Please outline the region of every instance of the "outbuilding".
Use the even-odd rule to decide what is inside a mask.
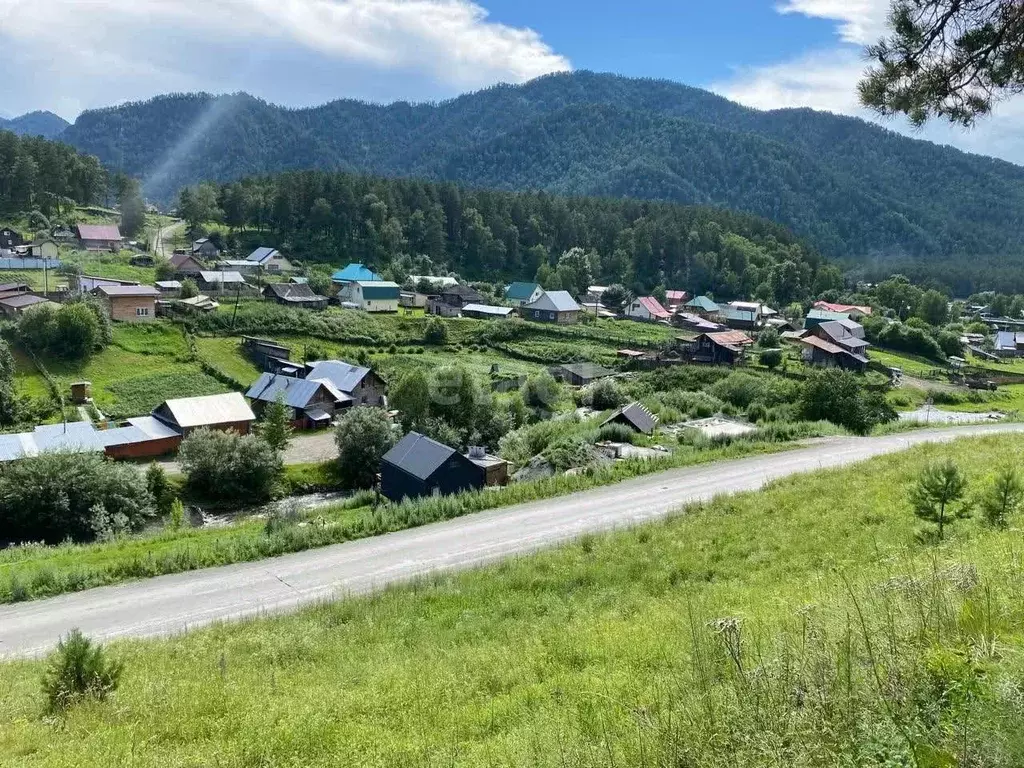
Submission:
[[[282,283],[269,283],[263,291],[264,298],[275,301],[279,304],[288,306],[316,310],[326,309],[328,302],[327,297],[315,294],[308,284]]]
[[[120,249],[122,242],[122,237],[118,227],[114,225],[93,225],[81,224],[76,227],[78,241],[82,248],[88,251],[115,251]]]
[[[185,437],[197,430],[204,428],[247,435],[251,430],[256,417],[243,395],[235,392],[225,394],[169,400],[157,407],[152,414],[158,420],[175,429]]]
[[[96,289],[96,294],[101,297],[109,312],[110,318],[115,321],[136,323],[153,321],[156,315],[155,302],[161,294],[157,287],[137,285],[135,286],[101,286]]]
[[[456,450],[415,432],[411,432],[401,439],[383,458],[380,465],[381,493],[390,500],[399,502],[407,498],[415,498],[434,495],[446,495],[483,488],[485,481],[485,471]]]
[[[608,424],[621,424],[641,434],[652,435],[657,426],[658,418],[651,411],[638,402],[635,402],[619,409],[605,420],[601,425],[602,427]]]

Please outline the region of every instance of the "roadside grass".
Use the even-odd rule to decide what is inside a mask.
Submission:
[[[126,537],[115,541],[56,546],[27,545],[0,551],[0,603],[16,602],[140,578],[267,558],[400,530],[485,510],[570,494],[667,469],[790,449],[791,443],[738,440],[722,446],[704,442],[700,447],[685,447],[660,459],[644,460],[633,459],[567,476],[562,475],[547,479],[452,496],[372,506],[365,495],[357,495],[354,501],[317,508],[302,516],[304,523],[268,533],[260,520],[247,519],[223,528],[172,530]],[[326,475],[324,469],[313,466],[290,469],[285,478],[295,485]]]
[[[1024,576],[1019,557],[1019,530],[993,532],[972,521],[960,521],[942,547],[920,545],[906,493],[926,463],[947,456],[957,459],[976,487],[1000,461],[1024,459],[1024,437],[1002,436],[925,446],[844,469],[787,478],[764,490],[693,506],[672,520],[606,535],[590,536],[558,549],[466,573],[440,575],[368,597],[331,602],[288,616],[211,627],[168,640],[117,642],[109,652],[126,665],[123,681],[112,702],[76,707],[58,722],[43,716],[39,684],[42,661],[0,664],[0,752],[19,768],[77,765],[336,765],[339,759],[363,766],[752,766],[1017,766],[1024,762],[1019,681],[1024,673]]]

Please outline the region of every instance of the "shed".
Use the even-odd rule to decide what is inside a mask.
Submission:
[[[415,432],[411,432],[403,437],[383,458],[380,465],[381,494],[394,501],[433,495],[447,495],[484,487],[485,471],[454,449]]]
[[[473,464],[480,468],[484,475],[484,483],[485,487],[506,486],[509,481],[509,463],[501,458],[487,453],[485,448],[475,446],[470,448],[466,456]]]
[[[233,392],[225,394],[169,400],[154,409],[152,416],[178,430],[184,437],[196,430],[204,428],[248,434],[257,418],[241,393]]]
[[[484,319],[507,319],[514,313],[514,309],[510,307],[505,307],[477,304],[467,304],[462,309],[462,315],[467,318]]]
[[[551,373],[555,378],[574,386],[586,386],[600,379],[612,376],[615,372],[593,363],[578,363],[566,364],[552,368]]]
[[[613,423],[622,424],[642,434],[651,435],[655,430],[659,419],[638,401],[617,410],[603,422],[601,426]]]
[[[315,294],[308,284],[302,283],[272,283],[267,285],[263,292],[265,298],[273,300],[282,305],[311,309],[326,309],[328,302],[328,298]]]

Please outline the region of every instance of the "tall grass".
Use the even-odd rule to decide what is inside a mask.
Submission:
[[[993,531],[968,522],[940,549],[917,544],[905,493],[923,466],[946,454],[956,457],[977,487],[999,460],[1024,458],[1024,438],[1002,437],[923,447],[849,468],[780,480],[766,490],[697,505],[673,520],[604,536],[592,536],[560,549],[468,573],[440,576],[370,597],[324,604],[290,616],[214,627],[169,640],[114,644],[109,653],[126,666],[121,686],[111,703],[74,708],[59,725],[42,716],[39,661],[0,665],[0,752],[16,766],[120,765],[501,766],[795,766],[976,766],[1012,768],[1023,764],[1024,580],[1018,530]]]

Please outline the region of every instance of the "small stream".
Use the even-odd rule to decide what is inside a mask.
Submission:
[[[273,512],[306,512],[341,502],[351,498],[352,494],[347,492],[332,492],[328,493],[315,493],[289,497],[260,505],[224,507],[220,505],[191,503],[186,506],[193,528],[218,528],[225,527],[240,521],[256,518],[265,518]]]

